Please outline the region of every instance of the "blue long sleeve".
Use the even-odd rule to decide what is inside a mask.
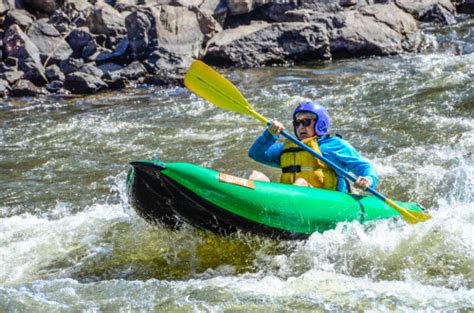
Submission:
[[[345,170],[353,173],[357,176],[372,177],[372,183],[371,187],[375,187],[378,181],[378,176],[375,170],[371,164],[361,157],[359,153],[346,141],[338,137],[323,137],[318,139],[319,146],[324,157],[335,163]],[[274,136],[266,129],[257,139],[248,151],[248,156],[258,162],[274,167],[280,167],[280,155],[283,149],[284,142],[277,142],[278,136]],[[347,184],[342,174],[336,171],[338,180],[337,191],[347,191]]]

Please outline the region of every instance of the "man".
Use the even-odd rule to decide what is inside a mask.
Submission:
[[[254,160],[270,166],[282,168],[281,182],[295,185],[321,188],[346,192],[350,192],[350,186],[342,174],[336,172],[324,163],[288,140],[278,143],[276,141],[284,127],[279,121],[274,121],[257,139],[249,150],[248,155]],[[293,114],[293,124],[296,137],[301,141],[340,167],[358,176],[355,186],[364,189],[375,186],[378,180],[378,176],[374,168],[365,160],[360,155],[348,142],[337,136],[331,137],[328,133],[330,126],[330,118],[326,109],[320,104],[310,101],[306,101],[299,104]],[[250,179],[256,180],[271,181],[262,172],[254,171],[250,174]]]

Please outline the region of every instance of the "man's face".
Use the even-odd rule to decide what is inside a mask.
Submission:
[[[298,113],[295,118],[294,124],[296,128],[296,133],[297,137],[301,140],[315,136],[314,125],[316,121],[315,119],[315,115],[311,113],[305,112],[301,112],[303,113]]]

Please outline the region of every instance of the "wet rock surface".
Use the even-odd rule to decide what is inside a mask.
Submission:
[[[422,47],[419,28],[420,23],[454,24],[458,13],[473,13],[473,0],[452,1],[448,0],[390,0],[368,1],[364,0],[288,1],[256,0],[199,0],[194,1],[162,0],[120,0],[114,1],[92,0],[25,0],[25,1],[0,1],[0,96],[29,96],[47,93],[89,94],[106,89],[117,89],[129,86],[134,82],[159,85],[180,84],[187,69],[193,60],[202,59],[213,65],[248,67],[271,65],[287,65],[310,61],[397,54],[408,52],[418,52]]]

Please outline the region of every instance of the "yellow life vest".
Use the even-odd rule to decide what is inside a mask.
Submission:
[[[286,139],[280,158],[280,163],[282,171],[280,181],[281,183],[292,184],[299,178],[303,178],[314,187],[333,190],[336,190],[337,184],[337,179],[334,171],[326,164],[309,153],[305,151],[290,141]],[[316,139],[316,137],[313,137],[302,140],[302,142],[320,154],[322,154]]]

